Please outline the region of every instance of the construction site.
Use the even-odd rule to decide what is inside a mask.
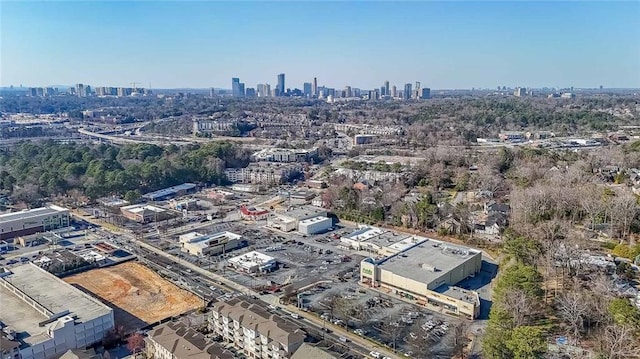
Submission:
[[[118,265],[96,269],[80,273],[64,278],[65,281],[100,298],[104,302],[114,309],[115,322],[117,326],[122,326],[128,331],[137,330],[166,318],[177,315],[202,306],[202,302],[198,297],[166,280],[142,264],[134,262],[126,262]]]

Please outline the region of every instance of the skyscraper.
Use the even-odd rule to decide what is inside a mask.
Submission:
[[[381,96],[385,96],[386,94],[386,89],[383,85],[381,88],[380,86],[380,94]]]
[[[303,94],[307,97],[312,95],[313,88],[312,83],[304,83],[303,86]]]
[[[238,78],[232,78],[232,95],[235,97],[239,97],[240,95],[240,79]]]
[[[212,86],[212,88],[210,88],[210,94],[209,92],[210,97],[214,97],[215,95],[215,90]]]
[[[396,98],[397,96],[397,88],[394,84],[394,86],[392,86],[391,93],[391,97]]]
[[[85,97],[86,95],[85,91],[84,86],[83,84],[76,84],[76,93],[78,97]]]
[[[255,89],[250,87],[251,88],[246,88],[246,89],[245,93],[246,97],[254,97],[256,96],[256,92]]]
[[[430,99],[430,88],[422,88],[421,98],[424,99]]]
[[[241,97],[244,97],[245,95],[245,84],[243,83],[239,83],[239,95],[237,96]]]
[[[344,93],[345,91],[345,97],[349,98],[352,97],[352,90],[350,86],[345,86]]]
[[[312,91],[312,95],[313,97],[317,97],[318,96],[318,92],[317,79],[315,76],[313,80]]]
[[[278,96],[284,96],[286,90],[285,85],[285,75],[286,74],[282,73],[278,75]]]
[[[410,83],[408,83],[404,85],[403,97],[406,101],[407,100],[411,99],[412,93],[412,84]]]
[[[384,83],[385,91],[383,95],[389,96],[390,94],[389,81],[385,81]]]

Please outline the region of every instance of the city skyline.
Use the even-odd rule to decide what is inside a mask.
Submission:
[[[70,85],[80,82],[97,85],[128,86],[133,82],[154,88],[229,88],[229,78],[240,77],[249,89],[265,83],[277,88],[277,74],[286,73],[286,88],[300,88],[317,78],[318,84],[339,89],[348,86],[364,89],[380,89],[386,80],[399,88],[416,81],[433,89],[516,87],[640,87],[640,50],[631,44],[640,43],[640,2],[580,3],[530,3],[526,2],[448,3],[427,2],[423,3],[186,3],[7,3],[3,3],[1,41],[0,86],[35,86]],[[232,27],[236,19],[242,19],[246,26]],[[174,26],[164,26],[170,20]]]

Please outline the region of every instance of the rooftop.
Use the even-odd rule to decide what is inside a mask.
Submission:
[[[126,207],[121,207],[122,210],[128,211],[134,213],[142,213],[146,211],[150,211],[158,213],[162,213],[166,211],[165,210],[161,208],[150,205],[134,204],[135,205],[124,206]]]
[[[40,326],[40,322],[67,314],[74,316],[76,321],[86,322],[101,316],[111,313],[112,309],[67,283],[33,264],[27,264],[11,268],[11,273],[2,277],[0,285],[0,296],[2,300],[2,306],[0,306],[0,319],[3,323],[12,328],[18,333],[25,332],[30,335],[23,340],[28,343],[36,343],[47,337],[47,326]],[[35,302],[38,310],[21,299],[8,288],[12,288],[21,292]]]
[[[169,322],[153,329],[149,334],[149,339],[157,343],[161,346],[168,350],[178,359],[231,359],[235,357],[233,353],[224,348],[218,343],[208,341],[204,335],[178,322]]]
[[[16,212],[1,214],[0,217],[0,222],[6,222],[20,220],[42,216],[55,214],[63,212],[68,212],[68,209],[61,207],[53,205],[48,206],[34,209],[29,209]]]
[[[436,292],[443,294],[449,297],[464,301],[470,303],[475,304],[479,304],[479,297],[477,292],[472,291],[463,289],[459,287],[451,286],[445,284],[435,289]]]
[[[319,207],[307,205],[296,207],[292,208],[287,211],[278,213],[279,215],[286,216],[298,219],[304,219],[312,217],[322,216],[327,214],[326,209]]]
[[[407,278],[429,284],[476,255],[481,255],[481,252],[470,248],[455,245],[431,239],[425,241],[417,244],[403,251],[388,257],[379,261],[378,265],[382,269]]]
[[[287,347],[295,343],[303,341],[307,334],[299,327],[286,321],[278,316],[271,314],[262,308],[236,297],[226,302],[216,303],[213,310],[224,316],[240,322],[243,327],[250,328],[271,339]]]
[[[203,248],[209,246],[211,242],[218,243],[228,242],[228,241],[240,239],[242,236],[234,233],[225,231],[212,234],[204,235],[197,232],[193,232],[180,236],[180,241],[184,243],[189,243]]]
[[[303,220],[300,221],[300,224],[308,224],[322,221],[327,219],[329,217],[321,216],[316,216],[318,217],[314,217]]]
[[[252,251],[229,259],[228,262],[235,264],[239,264],[243,266],[253,266],[262,264],[270,262],[275,260],[275,258],[256,251]]]
[[[190,190],[196,188],[196,185],[192,183],[183,183],[183,184],[163,189],[148,193],[143,195],[144,198],[148,198],[150,199],[172,195],[180,191],[185,191]]]

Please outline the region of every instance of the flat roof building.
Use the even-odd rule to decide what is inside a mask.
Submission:
[[[47,359],[62,356],[68,349],[85,348],[101,341],[106,333],[114,327],[113,310],[96,299],[33,264],[27,264],[11,268],[11,271],[0,274],[0,297],[2,301],[0,308],[0,320],[6,328],[4,328],[19,344],[21,359]]]
[[[228,259],[228,264],[237,270],[250,273],[259,272],[267,272],[271,271],[275,268],[277,264],[276,259],[272,257],[262,253],[256,251],[252,251],[247,253]]]
[[[152,192],[143,195],[142,197],[149,200],[154,201],[160,201],[169,199],[175,197],[184,195],[195,192],[197,186],[192,183],[186,183],[179,185],[170,187]]]
[[[65,208],[53,205],[34,209],[23,210],[18,212],[7,213],[0,215],[0,240],[14,238],[20,236],[24,236],[40,232],[44,232],[69,226],[70,220],[69,210]]]
[[[148,223],[163,220],[169,217],[169,213],[164,209],[154,206],[150,205],[138,204],[126,206],[120,208],[122,215],[126,218],[136,222],[143,223]]]
[[[305,235],[311,235],[325,232],[332,228],[333,224],[333,220],[330,218],[322,216],[319,216],[306,219],[299,221],[298,228],[299,232]]]
[[[192,232],[185,234],[179,236],[179,243],[181,243],[181,250],[190,254],[199,256],[224,254],[237,248],[241,247],[244,241],[242,241],[242,236],[234,233],[228,231],[211,234],[202,234],[198,232]]]
[[[426,239],[394,254],[379,260],[368,258],[361,262],[361,284],[415,301],[419,304],[439,307],[450,313],[472,319],[478,317],[480,304],[478,293],[453,286],[480,271],[482,258],[482,253],[477,250],[431,239]]]

